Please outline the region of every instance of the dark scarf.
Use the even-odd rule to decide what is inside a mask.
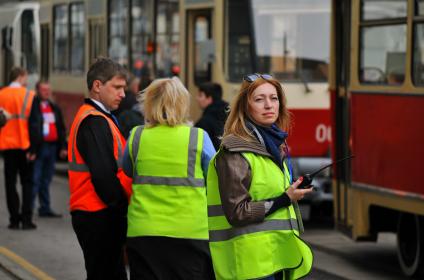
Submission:
[[[275,124],[270,127],[266,127],[254,124],[250,122],[249,121],[248,125],[254,132],[256,128],[257,132],[259,132],[259,136],[254,133],[260,142],[264,144],[267,150],[272,156],[274,162],[282,169],[283,169],[281,153],[279,148],[285,141],[288,135],[288,133],[282,130]],[[262,142],[260,138],[262,138]]]

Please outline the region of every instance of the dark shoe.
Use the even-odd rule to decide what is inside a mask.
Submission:
[[[56,212],[50,211],[52,212],[43,213],[39,213],[39,217],[54,218],[61,218],[62,216],[62,214],[54,213]]]
[[[22,229],[25,230],[33,230],[37,228],[37,227],[34,223],[30,222],[27,222],[22,224]]]
[[[13,230],[17,230],[21,227],[19,227],[19,223],[10,223],[8,226],[9,229]]]

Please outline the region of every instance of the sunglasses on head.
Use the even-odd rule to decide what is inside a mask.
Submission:
[[[258,78],[262,78],[263,79],[268,80],[273,78],[272,75],[268,74],[262,74],[256,73],[252,74],[244,75],[243,80],[248,82],[251,83],[258,79]]]

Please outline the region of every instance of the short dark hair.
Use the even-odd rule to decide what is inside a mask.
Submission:
[[[200,91],[204,92],[207,97],[212,97],[213,101],[217,101],[222,99],[222,88],[220,84],[211,82],[207,82],[199,85],[199,91]]]
[[[97,58],[95,62],[91,65],[87,73],[87,85],[89,90],[91,90],[95,80],[100,80],[103,84],[110,80],[114,77],[117,76],[127,80],[128,72],[123,66],[109,58],[105,58],[101,57],[102,58]]]
[[[9,83],[15,81],[18,77],[22,76],[27,75],[27,71],[24,68],[20,67],[13,67],[10,72],[9,75]]]
[[[42,78],[41,79],[37,81],[35,87],[36,91],[40,90],[39,89],[39,86],[42,84],[47,84],[49,83],[48,79]]]

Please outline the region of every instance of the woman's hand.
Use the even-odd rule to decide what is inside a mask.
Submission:
[[[291,201],[297,201],[303,199],[304,195],[313,191],[313,187],[312,187],[305,189],[299,189],[297,188],[301,183],[303,181],[303,177],[299,177],[297,181],[295,182],[287,189],[286,193],[289,197]]]

